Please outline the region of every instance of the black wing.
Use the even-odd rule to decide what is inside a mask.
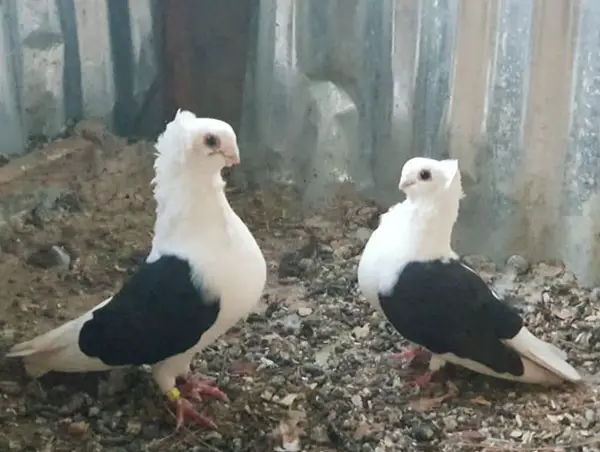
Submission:
[[[411,262],[403,269],[391,294],[386,296],[380,295],[381,306],[385,314],[397,331],[410,341],[425,347],[435,354],[452,353],[461,358],[466,358],[483,364],[499,373],[510,373],[514,375],[523,375],[523,365],[519,355],[513,350],[502,343],[500,339],[509,339],[515,336],[524,324],[516,309],[498,300],[483,280],[475,273],[456,261],[445,262],[439,261]]]
[[[191,268],[188,262],[175,256],[164,256],[152,263],[145,263],[112,299],[109,303],[93,312],[93,317],[83,325],[79,338],[79,346],[83,353],[91,357],[98,358],[106,364],[111,366],[153,364],[174,355],[184,352],[195,345],[216,320],[220,310],[219,299],[207,299],[200,288],[191,281]]]

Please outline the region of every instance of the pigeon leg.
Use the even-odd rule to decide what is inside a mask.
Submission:
[[[170,400],[176,405],[176,427],[175,431],[179,430],[186,420],[199,427],[203,427],[212,429],[216,429],[216,424],[209,418],[197,412],[190,401],[183,397],[182,397],[180,392],[177,388],[173,388],[167,395]]]
[[[399,353],[394,353],[390,356],[394,359],[405,360],[409,361],[409,362],[418,357],[426,354],[425,350],[421,348],[415,348],[413,349],[409,349]]]
[[[434,372],[432,371],[428,371],[423,374],[415,378],[414,379],[411,383],[413,385],[418,387],[422,389],[426,387],[429,383],[434,374]]]
[[[199,402],[203,401],[203,396],[206,398],[212,398],[221,400],[227,402],[228,400],[227,395],[210,381],[204,381],[193,375],[189,375],[181,387],[181,392],[183,396],[192,400]]]

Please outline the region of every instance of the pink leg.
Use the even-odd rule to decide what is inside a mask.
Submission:
[[[413,349],[409,349],[404,351],[405,352],[394,353],[390,356],[394,359],[405,360],[409,361],[409,362],[418,357],[425,355],[427,353],[421,348],[417,348]]]
[[[190,401],[180,396],[175,402],[177,408],[176,415],[177,422],[176,427],[176,432],[182,426],[185,420],[186,420],[199,427],[204,427],[212,429],[216,429],[216,424],[209,418],[197,412]]]
[[[423,374],[415,378],[410,384],[414,386],[416,386],[422,389],[426,387],[430,382],[434,374],[434,372],[430,371],[428,371]]]
[[[190,375],[186,379],[184,383],[180,388],[182,396],[195,401],[199,402],[203,401],[203,398],[213,398],[228,402],[229,400],[226,394],[217,387],[216,387],[214,383],[209,381],[204,381],[194,375]]]

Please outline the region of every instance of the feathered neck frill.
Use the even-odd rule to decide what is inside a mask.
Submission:
[[[156,206],[156,216],[154,232],[156,242],[175,236],[192,238],[200,231],[214,228],[223,231],[227,230],[227,220],[232,211],[224,192],[225,184],[219,169],[209,168],[195,172],[188,168],[184,161],[167,161],[159,154],[154,165],[156,174],[152,182]]]

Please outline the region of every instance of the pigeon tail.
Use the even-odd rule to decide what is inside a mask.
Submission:
[[[575,383],[581,381],[582,377],[576,370],[564,360],[565,354],[555,346],[541,340],[536,337],[524,326],[515,337],[505,342],[526,359],[548,371],[560,378],[560,379]],[[527,379],[527,366],[524,378]]]
[[[10,357],[22,357],[27,374],[34,378],[39,377],[51,371],[68,372],[82,372],[106,370],[110,368],[97,359],[89,358],[80,351],[78,344],[78,336],[83,324],[92,317],[92,309],[81,316],[30,340],[14,345],[5,356]],[[108,302],[110,298],[95,308],[102,306]]]

